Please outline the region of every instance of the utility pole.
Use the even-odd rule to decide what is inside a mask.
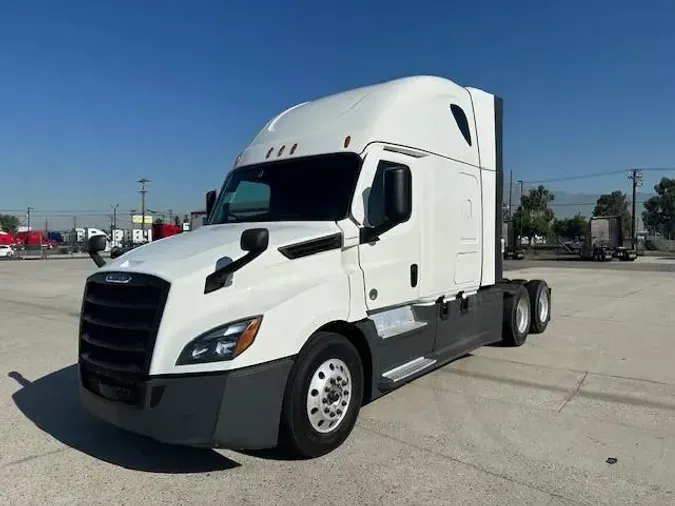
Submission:
[[[127,238],[129,240],[131,245],[133,242],[133,233],[134,227],[133,216],[136,214],[137,210],[135,209],[130,209],[129,213],[131,226],[130,235],[131,233],[130,239],[129,237],[125,238],[125,240],[124,244],[128,243],[127,242]]]
[[[148,190],[146,188],[146,184],[152,182],[146,178],[140,178],[137,182],[141,184],[141,188],[138,193],[141,193],[141,220],[142,240],[145,241],[145,209],[146,195]]]
[[[111,230],[110,237],[111,243],[114,239],[113,237],[116,227],[116,222],[117,218],[116,215],[117,209],[119,206],[119,204],[114,204],[116,205],[111,205],[112,211],[113,211],[111,223]]]
[[[72,257],[76,246],[78,237],[77,236],[77,217],[73,215],[73,230],[71,236],[71,257]]]
[[[520,207],[521,215],[520,213],[519,234],[519,243],[522,247],[523,220],[523,214],[524,210],[523,207],[524,185],[523,180],[519,180],[515,181],[520,185]]]
[[[30,231],[31,229],[30,223],[31,221],[31,212],[33,208],[29,206],[28,208],[27,206],[27,231]]]
[[[627,177],[632,180],[632,204],[631,227],[631,240],[632,248],[634,251],[637,247],[636,228],[636,191],[638,186],[642,186],[643,181],[642,178],[642,169],[631,169]]]
[[[513,173],[514,172],[510,171],[509,192],[509,207],[508,216],[509,220],[512,220],[512,205],[513,185]]]

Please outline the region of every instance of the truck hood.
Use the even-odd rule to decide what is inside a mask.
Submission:
[[[268,267],[288,260],[277,251],[279,247],[326,236],[341,231],[335,222],[330,222],[249,222],[243,223],[204,226],[194,231],[179,234],[140,246],[109,262],[99,271],[117,271],[121,270],[153,274],[163,278],[170,282],[182,277],[203,272],[212,272],[224,261],[235,260],[246,253],[240,248],[240,239],[243,231],[252,228],[267,228],[269,232],[269,247],[254,263],[260,266]]]

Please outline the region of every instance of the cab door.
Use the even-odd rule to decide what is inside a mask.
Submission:
[[[385,308],[402,305],[415,301],[419,295],[419,280],[424,268],[420,264],[420,218],[423,207],[418,204],[422,197],[421,178],[415,174],[414,165],[416,158],[377,147],[370,150],[366,155],[352,213],[362,226],[375,226],[385,221],[384,194],[384,172],[387,168],[401,165],[409,167],[412,173],[412,214],[406,222],[399,224],[382,234],[377,241],[359,244],[360,265],[364,275],[365,298],[367,310],[371,312]]]

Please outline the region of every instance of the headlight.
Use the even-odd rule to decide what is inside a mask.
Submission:
[[[231,360],[246,350],[254,341],[263,317],[256,317],[230,323],[213,329],[192,340],[182,351],[175,365],[181,365]]]

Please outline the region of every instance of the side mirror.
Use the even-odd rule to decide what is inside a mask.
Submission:
[[[106,247],[107,241],[106,237],[103,235],[96,235],[89,238],[87,245],[87,249],[88,253],[104,251]]]
[[[379,240],[379,236],[399,224],[408,220],[412,211],[412,176],[409,168],[404,166],[397,166],[386,169],[384,173],[383,184],[385,220],[382,224],[372,227],[365,227],[360,230],[360,244],[375,242]]]
[[[89,238],[87,242],[87,251],[89,255],[97,266],[97,267],[101,267],[106,264],[105,260],[99,255],[99,252],[105,250],[106,246],[107,240],[106,236],[102,235],[96,235]]]
[[[387,169],[384,174],[384,195],[385,213],[387,221],[390,225],[395,225],[404,222],[410,217],[412,210],[412,179],[409,167],[399,166]]]
[[[206,193],[206,217],[210,216],[211,212],[213,209],[215,205],[216,199],[217,194],[215,190],[211,190]]]
[[[269,244],[269,233],[267,228],[254,228],[245,230],[241,235],[240,244],[241,249],[249,253],[260,253],[266,250]]]
[[[262,254],[268,248],[269,242],[269,231],[265,228],[252,228],[244,231],[241,236],[240,241],[240,246],[242,250],[247,251],[245,255],[217,269],[206,278],[204,290],[204,295],[218,290],[224,287],[228,279],[232,274],[246,265]]]

